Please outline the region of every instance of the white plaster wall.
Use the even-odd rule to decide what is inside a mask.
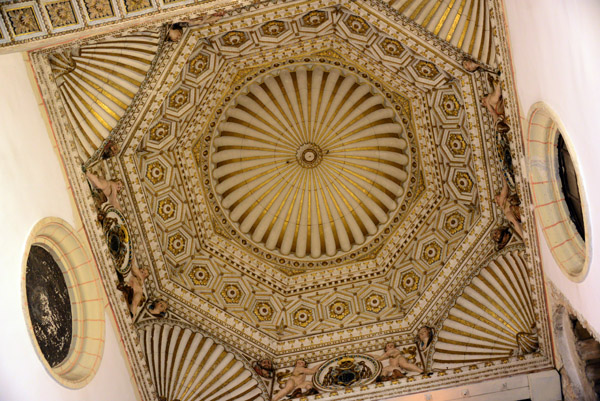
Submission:
[[[528,399],[532,401],[557,401],[562,400],[560,378],[558,372],[553,369],[535,373],[518,375],[471,384],[431,391],[425,391],[420,393],[390,398],[385,401],[458,401],[467,399],[469,401],[514,401]]]
[[[534,103],[542,101],[548,104],[559,116],[576,153],[575,158],[580,170],[586,195],[591,231],[587,235],[593,251],[599,249],[600,239],[600,105],[600,0],[505,0],[505,4],[518,94],[520,103],[523,127],[527,126],[527,114]],[[600,334],[600,261],[592,255],[589,273],[583,282],[576,284],[566,278],[555,263],[546,243],[543,233],[539,231],[543,267],[546,275],[567,298],[575,309],[580,312],[596,332]]]
[[[96,401],[113,399],[128,401],[136,398],[112,323],[106,315],[106,340],[103,358],[98,372],[93,380],[83,389],[73,390],[61,386],[49,375],[35,353],[26,327],[21,304],[21,269],[25,243],[33,226],[42,218],[50,216],[60,217],[75,226],[75,222],[67,188],[57,157],[54,152],[29,79],[22,54],[0,55],[0,186],[2,190],[0,213],[0,302],[2,306],[2,318],[0,325],[0,400]]]

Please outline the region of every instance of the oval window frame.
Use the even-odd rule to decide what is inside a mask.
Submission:
[[[528,125],[528,136],[527,145],[529,181],[536,217],[555,262],[567,278],[572,281],[578,283],[582,282],[588,274],[591,258],[591,234],[589,218],[588,203],[576,153],[565,128],[558,116],[545,102],[538,102],[531,106],[527,119]],[[559,136],[562,136],[574,167],[577,178],[584,224],[585,241],[580,235],[571,219],[569,210],[564,198],[559,170],[559,166],[557,144]]]
[[[95,262],[89,251],[87,246],[70,224],[60,218],[49,217],[41,220],[33,227],[27,241],[22,264],[22,283],[21,288],[24,317],[33,346],[40,360],[50,375],[63,386],[74,389],[82,388],[90,382],[98,370],[102,358],[105,340],[104,293]],[[66,358],[55,367],[51,367],[43,355],[33,331],[28,306],[25,279],[28,257],[32,245],[40,246],[52,255],[64,275],[70,297],[72,317],[72,341]]]

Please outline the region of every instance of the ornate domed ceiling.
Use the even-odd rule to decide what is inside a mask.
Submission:
[[[543,368],[552,364],[547,322],[533,232],[528,229],[531,217],[518,163],[521,154],[518,118],[498,2],[461,1],[440,8],[440,2],[316,1],[259,4],[217,15],[217,20],[184,29],[180,42],[165,42],[166,27],[147,25],[145,32],[127,31],[36,52],[34,58],[78,202],[137,378],[148,397],[176,397],[174,366],[199,366],[214,357],[228,375],[220,378],[212,371],[200,369],[194,385],[217,400],[217,382],[266,400],[281,383],[249,374],[247,361],[272,360],[281,375],[302,357],[311,365],[347,353],[379,353],[387,342],[397,342],[414,359],[415,332],[427,325],[435,336],[418,363],[436,373],[365,386],[347,397],[364,400]],[[511,231],[495,199],[506,177],[521,198],[524,239]],[[138,275],[135,263],[151,272],[144,284],[147,301],[133,319],[115,283]],[[481,105],[500,69],[506,112],[501,125]],[[105,185],[81,173],[81,160],[88,176],[122,181],[125,188],[117,197],[105,184],[106,203],[98,191],[92,198],[90,188]],[[166,317],[156,312],[158,298],[169,301]],[[467,70],[461,62],[469,56],[483,63]],[[142,67],[126,61],[134,55]],[[125,99],[123,90],[136,94]]]
[[[319,65],[305,64],[273,71],[257,78],[232,100],[218,125],[209,158],[209,179],[213,180],[211,190],[229,221],[249,242],[262,247],[278,256],[318,259],[356,250],[378,235],[391,219],[402,201],[408,176],[407,166],[410,162],[404,125],[382,93],[355,73],[334,68],[325,69]]]
[[[381,91],[354,71],[340,69],[324,64],[301,64],[265,72],[246,85],[241,93],[236,94],[218,122],[215,137],[207,147],[209,170],[206,176],[212,181],[208,197],[217,201],[230,226],[241,234],[244,245],[261,247],[271,258],[290,257],[298,264],[305,257],[315,263],[351,252],[356,256],[372,248],[369,244],[375,238],[384,239],[383,231],[398,212],[406,191],[410,160],[406,133],[409,120],[400,117]]]

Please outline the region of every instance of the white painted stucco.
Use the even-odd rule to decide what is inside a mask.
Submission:
[[[515,75],[523,126],[527,126],[527,115],[532,105],[542,100],[556,112],[566,130],[565,134],[575,150],[575,159],[582,177],[590,225],[587,237],[591,244],[591,262],[587,276],[581,283],[574,283],[565,276],[554,261],[543,235],[539,232],[542,260],[545,274],[556,286],[596,332],[600,334],[600,263],[593,253],[600,245],[600,208],[596,200],[600,198],[600,185],[596,185],[600,171],[600,143],[598,136],[600,129],[600,30],[600,2],[596,0],[506,0],[505,2]]]
[[[38,400],[57,401],[74,401],[135,400],[136,398],[110,317],[110,309],[106,309],[106,322],[104,354],[99,370],[89,385],[79,390],[71,390],[60,385],[46,372],[35,351],[26,327],[21,300],[21,269],[25,246],[31,230],[38,221],[45,217],[52,216],[60,217],[76,227],[76,223],[67,188],[57,157],[54,152],[27,73],[27,66],[21,53],[0,56],[0,137],[2,141],[0,148],[0,187],[2,191],[0,214],[0,241],[2,245],[0,255],[0,303],[3,312],[0,324],[0,401]]]

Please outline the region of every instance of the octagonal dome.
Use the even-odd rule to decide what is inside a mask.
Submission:
[[[281,255],[318,258],[355,250],[379,232],[401,203],[408,175],[406,166],[409,162],[404,128],[394,110],[379,90],[352,72],[335,67],[306,64],[294,68],[282,68],[260,76],[238,93],[218,124],[211,156],[211,176],[217,197],[231,224],[255,244]]]

